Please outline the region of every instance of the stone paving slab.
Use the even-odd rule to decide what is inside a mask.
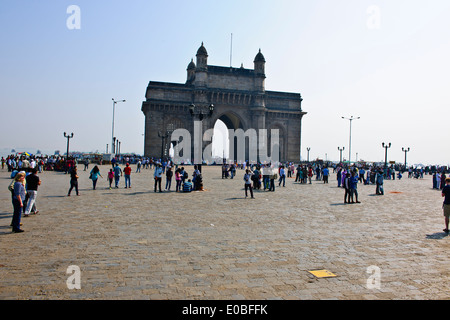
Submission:
[[[81,165],[79,173],[80,196],[67,197],[70,176],[57,172],[40,173],[41,183],[37,200],[39,214],[22,219],[24,234],[11,234],[12,204],[8,187],[10,174],[5,170],[0,173],[0,299],[158,299],[231,300],[248,299],[309,299],[369,300],[450,299],[450,238],[443,231],[442,199],[440,192],[432,189],[431,177],[385,181],[385,196],[376,196],[374,185],[358,185],[361,204],[343,204],[343,189],[338,187],[333,173],[328,184],[313,180],[311,184],[298,184],[288,177],[285,188],[276,188],[275,192],[255,191],[255,199],[244,199],[243,170],[238,170],[236,179],[221,179],[221,167],[203,167],[205,191],[186,194],[173,192],[153,193],[153,170],[145,169],[131,175],[132,189],[125,189],[123,177],[119,189],[109,189],[105,179],[98,182],[97,190],[92,190],[88,171],[83,171]],[[68,289],[66,282],[71,274],[65,272],[70,265],[80,266],[81,289]],[[379,288],[369,288],[366,281],[374,274],[367,271],[370,266],[378,266],[380,273]],[[327,269],[337,276],[332,278],[316,278],[307,271]],[[101,173],[105,178],[110,166],[101,166]],[[193,167],[187,167],[191,176]]]

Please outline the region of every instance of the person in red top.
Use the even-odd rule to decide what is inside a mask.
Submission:
[[[126,163],[126,167],[124,169],[125,184],[125,188],[131,188],[131,166],[130,168],[129,163]]]

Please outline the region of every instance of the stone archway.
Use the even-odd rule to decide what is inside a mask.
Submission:
[[[242,162],[248,159],[248,153],[249,155],[248,147],[249,145],[248,138],[244,137],[245,141],[245,159],[238,159],[238,137],[233,136],[233,143],[230,142],[229,129],[236,133],[236,130],[240,129],[245,132],[246,126],[241,116],[232,111],[226,111],[222,112],[218,112],[218,115],[211,120],[213,129],[218,121],[221,121],[226,127],[228,131],[226,134],[227,141],[223,146],[225,150],[223,153],[227,155],[226,160],[234,162]],[[231,147],[233,150],[228,149]],[[232,155],[230,159],[230,155]]]
[[[200,109],[206,108],[212,103],[215,107],[211,117],[203,120],[202,126],[203,132],[214,127],[215,122],[219,119],[224,122],[227,128],[235,130],[241,129],[246,132],[253,130],[267,129],[276,128],[280,129],[280,161],[301,161],[301,127],[302,117],[307,113],[302,111],[301,105],[303,99],[299,93],[269,91],[265,89],[265,58],[259,51],[254,60],[254,69],[249,69],[208,65],[208,54],[203,44],[197,52],[197,63],[190,62],[187,69],[187,81],[183,83],[174,83],[149,81],[141,109],[145,116],[145,131],[144,156],[157,157],[161,154],[161,141],[158,137],[158,131],[166,130],[165,126],[166,120],[175,116],[181,120],[180,128],[185,128],[193,137],[196,124],[190,113],[189,105],[194,104]],[[191,141],[199,142],[197,137]]]

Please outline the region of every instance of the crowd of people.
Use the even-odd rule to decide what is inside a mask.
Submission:
[[[349,167],[341,163],[337,164],[325,163],[301,163],[296,165],[290,162],[275,165],[271,164],[227,163],[222,164],[222,179],[233,179],[239,174],[238,170],[243,171],[244,189],[245,197],[255,198],[254,194],[255,190],[274,192],[276,187],[286,187],[286,178],[295,178],[294,182],[300,184],[312,184],[312,179],[328,184],[330,174],[336,174],[337,187],[344,189],[344,203],[361,203],[358,194],[358,184],[369,185],[375,185],[375,195],[384,195],[384,179],[401,179],[404,172],[408,171],[408,178],[422,179],[424,174],[433,174],[433,189],[442,190],[442,194],[450,206],[450,186],[446,188],[446,182],[450,180],[446,175],[447,167],[438,167],[431,170],[420,168],[397,169],[392,166],[386,168],[381,166],[353,165]],[[13,232],[22,232],[21,226],[21,216],[27,217],[38,212],[36,208],[37,189],[41,182],[37,174],[47,170],[53,170],[57,167],[70,176],[70,186],[66,196],[70,196],[73,189],[79,196],[78,181],[78,163],[75,159],[56,156],[46,158],[31,156],[11,156],[1,159],[2,169],[7,166],[13,180],[9,187],[11,192],[14,211],[12,223]],[[163,181],[165,177],[164,191],[171,191],[172,185],[172,180],[175,180],[175,192],[190,192],[203,190],[203,180],[201,170],[201,165],[194,165],[191,179],[184,166],[174,164],[170,159],[134,158],[123,157],[112,159],[110,169],[104,178],[100,172],[99,165],[94,165],[89,174],[94,191],[100,178],[107,179],[110,189],[119,187],[119,183],[123,175],[125,182],[125,188],[131,188],[131,178],[132,170],[129,161],[136,165],[135,173],[140,173],[142,169],[153,169],[153,192],[163,192]],[[89,166],[89,161],[82,161],[85,172]],[[446,216],[446,229],[448,233],[448,216]],[[446,212],[450,211],[447,207]]]
[[[36,168],[39,173],[41,173],[44,171],[65,171],[68,166],[75,166],[75,159],[68,159],[65,157],[57,155],[52,156],[20,155],[10,155],[5,158],[2,156],[1,161],[2,169],[7,168],[9,172],[26,170]]]

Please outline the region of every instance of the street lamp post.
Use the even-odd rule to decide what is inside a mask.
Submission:
[[[360,119],[360,117],[355,118],[352,116],[349,118],[342,117],[342,119],[345,119],[350,121],[350,126],[349,143],[349,160],[348,158],[349,164],[349,168],[351,164],[351,146],[352,130],[352,121]]]
[[[386,145],[383,141],[382,146],[384,149],[385,147],[385,167],[384,165],[385,171],[385,175],[387,172],[387,149],[391,147],[391,143],[390,142],[387,144]]]
[[[66,134],[66,132],[64,132],[64,137],[67,138],[67,159],[69,156],[69,141],[72,137],[73,139],[73,133],[72,133],[69,135]]]
[[[114,97],[113,99],[112,97],[113,105],[113,110],[112,127],[112,142],[111,147],[112,145],[111,151],[114,155],[116,152],[115,146],[114,139],[115,141],[114,134],[114,125],[115,109],[115,105],[120,102],[126,102],[126,100],[121,100],[115,101]]]
[[[201,121],[206,117],[211,117],[214,111],[214,105],[210,104],[205,112],[204,111],[205,108],[199,107],[192,103],[192,104],[189,105],[189,111],[192,118],[198,117],[197,118]],[[199,172],[201,172],[202,164],[200,163],[201,164],[197,164],[197,169],[198,167]],[[202,141],[200,141],[200,146],[202,146]],[[194,159],[195,161],[195,157],[194,155]]]
[[[338,149],[340,152],[340,163],[342,163],[342,151],[346,148],[344,147],[340,148],[339,146]]]
[[[309,155],[311,148],[309,147],[307,147],[307,161],[309,164]]]
[[[67,154],[65,162],[65,171],[66,175],[68,172],[68,168],[69,152],[69,141],[72,137],[73,139],[73,133],[72,133],[69,135],[66,134],[66,132],[64,132],[64,137],[67,138],[67,149],[66,154]]]
[[[164,151],[164,140],[169,137],[169,133],[170,132],[166,131],[166,134],[162,135],[160,131],[158,133],[158,137],[161,138],[162,142],[161,147],[161,161],[163,161]]]
[[[402,146],[402,150],[405,154],[405,162],[404,167],[405,165],[405,171],[407,167],[407,152],[411,151],[410,150],[410,147],[404,148]]]

